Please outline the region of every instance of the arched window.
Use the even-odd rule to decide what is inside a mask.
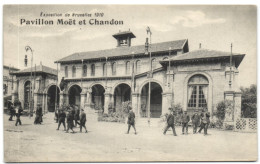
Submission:
[[[115,62],[113,63],[112,64],[112,75],[116,75],[116,62]]]
[[[195,75],[191,77],[188,82],[188,109],[197,109],[202,110],[203,108],[207,108],[208,96],[208,84],[209,84],[208,80],[205,76],[201,75]]]
[[[76,67],[74,66],[72,66],[72,77],[76,77]]]
[[[65,66],[65,77],[68,77],[68,66]]]
[[[127,61],[126,64],[126,72],[125,70],[126,74],[126,75],[130,74],[130,61]]]
[[[103,65],[103,76],[107,76],[107,66],[105,62]]]
[[[142,61],[138,60],[136,62],[136,73],[140,73],[141,71],[141,62]]]
[[[153,71],[156,67],[156,63],[157,65],[156,60],[154,57],[152,60],[152,69]]]
[[[91,76],[95,76],[95,64],[92,64],[91,67]]]
[[[83,65],[82,76],[85,77],[87,76],[87,65],[85,64]]]

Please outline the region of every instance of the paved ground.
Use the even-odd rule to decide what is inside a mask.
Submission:
[[[257,133],[242,133],[222,131],[209,129],[209,135],[197,134],[181,135],[181,127],[176,128],[178,136],[174,138],[172,131],[168,131],[167,135],[163,136],[161,127],[153,127],[137,126],[138,133],[136,136],[132,130],[130,134],[125,134],[127,125],[123,124],[103,122],[97,122],[92,115],[88,115],[87,127],[90,133],[64,133],[63,128],[59,131],[56,131],[57,125],[53,119],[53,113],[44,115],[43,125],[32,125],[34,118],[21,117],[23,125],[15,127],[15,121],[8,121],[8,116],[4,114],[4,158],[5,162],[40,162],[85,161],[184,161],[194,161],[198,160],[203,161],[221,161],[226,160],[230,161],[235,160],[241,161],[248,160],[257,160]],[[79,127],[74,130],[79,132]]]

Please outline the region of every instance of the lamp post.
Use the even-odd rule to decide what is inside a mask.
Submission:
[[[30,81],[29,96],[29,118],[31,118],[31,115],[32,109],[31,109],[33,105],[32,103],[33,95],[31,92],[33,91],[31,91],[32,89],[32,71],[33,57],[33,51],[31,47],[30,46],[26,46],[25,49],[26,52],[29,51],[31,52],[31,66],[30,77]],[[27,66],[27,60],[28,62],[27,57],[27,55],[25,55],[25,60],[24,58],[25,64],[26,68]]]
[[[149,51],[149,65],[150,69],[148,79],[149,79],[148,82],[148,111],[147,109],[148,115],[147,113],[148,119],[148,124],[150,127],[150,116],[151,118],[150,113],[151,109],[149,108],[151,108],[150,104],[151,100],[151,86],[152,70],[151,55],[151,37],[152,33],[149,27],[147,27],[146,32],[147,30],[147,35],[150,34],[149,37],[150,35],[150,43],[149,45],[148,38],[147,36],[145,46],[146,51],[146,55]],[[149,49],[150,47],[150,51]]]
[[[232,67],[232,48],[233,46],[231,42],[231,48],[230,61],[230,72],[229,85],[230,89],[232,85],[231,77]]]

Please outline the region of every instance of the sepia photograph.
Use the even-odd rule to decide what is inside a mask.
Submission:
[[[3,5],[3,144],[4,162],[145,162],[202,161],[258,161],[257,111],[257,6],[253,5],[106,5],[39,5],[19,5]]]

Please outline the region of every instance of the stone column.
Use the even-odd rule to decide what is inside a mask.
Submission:
[[[18,85],[19,81],[18,80],[14,80],[14,84],[12,92],[12,102],[14,102],[17,98],[18,100]]]
[[[241,118],[241,99],[242,93],[240,92],[236,92],[234,95],[234,102],[235,100],[234,109],[234,118],[235,120],[239,118]]]
[[[62,104],[66,103],[64,102],[65,100],[64,95],[64,91],[62,91],[59,93],[60,97],[59,105],[60,107],[64,105]]]
[[[81,94],[81,99],[79,100],[81,100],[80,104],[81,108],[85,109],[85,104],[86,100],[87,90],[86,88],[83,88],[81,93],[80,96]]]
[[[46,106],[45,101],[46,97],[46,93],[43,93],[42,98],[42,106],[43,114],[47,113],[46,112]]]
[[[139,117],[140,117],[140,112],[138,108],[138,101],[139,93],[132,93],[132,108],[135,113],[136,116]]]
[[[111,97],[112,97],[110,93],[104,93],[105,100],[104,100],[104,113],[108,113],[108,108],[111,101]],[[113,98],[112,99],[113,99]]]
[[[164,92],[166,93],[162,93],[162,114],[164,114],[168,112],[168,110],[171,106],[172,94],[169,92]]]

